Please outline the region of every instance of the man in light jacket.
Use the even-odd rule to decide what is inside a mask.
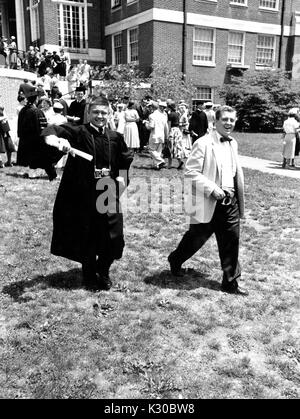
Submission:
[[[214,232],[216,236],[223,274],[222,291],[232,294],[248,295],[247,291],[242,289],[238,283],[241,273],[239,259],[240,218],[244,217],[244,181],[243,172],[239,162],[237,148],[237,142],[231,137],[236,121],[236,113],[234,109],[228,106],[221,106],[216,113],[216,130],[204,136],[196,141],[193,147],[192,152],[186,164],[186,184],[190,192],[186,204],[186,208],[191,218],[190,229],[184,236],[177,249],[169,255],[169,261],[172,274],[176,276],[183,276],[181,265],[190,258],[203,246]]]
[[[159,110],[159,103],[155,102],[152,102],[151,105],[153,109],[153,113],[149,117],[149,121],[144,122],[147,129],[150,130],[149,147],[149,152],[154,162],[156,170],[160,170],[165,166],[165,162],[162,156],[163,145],[168,138],[169,129],[168,126],[167,115]]]

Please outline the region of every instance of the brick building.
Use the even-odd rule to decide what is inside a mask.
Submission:
[[[291,71],[292,76],[296,81],[299,77],[300,65],[300,0],[0,0],[0,35],[17,35],[18,45],[21,50],[26,50],[31,43],[52,51],[63,45],[69,50],[72,59],[76,61],[80,58],[85,58],[94,63],[105,64],[115,64],[138,62],[142,71],[149,74],[153,62],[173,62],[175,67],[196,83],[198,91],[195,101],[206,101],[210,99],[218,102],[217,89],[233,75],[237,75],[249,69],[280,68]]]
[[[183,72],[198,85],[198,92],[195,101],[220,100],[217,96],[217,88],[230,79],[231,75],[237,75],[248,69],[280,68],[292,71],[292,78],[296,78],[300,61],[300,0],[106,0],[106,23],[105,29],[107,58],[108,65],[137,61],[144,71],[149,72],[153,63],[172,60],[177,69]]]
[[[105,63],[106,57],[104,46],[104,3],[100,0],[95,0],[91,2],[87,0],[0,0],[0,35],[8,37],[16,34],[18,42],[18,46],[21,51],[26,51],[30,45],[38,45],[42,50],[46,48],[51,51],[58,50],[58,47],[64,47],[68,49],[73,60],[83,59],[87,59],[91,62],[98,63]]]

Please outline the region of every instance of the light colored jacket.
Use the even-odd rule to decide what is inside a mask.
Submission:
[[[216,187],[221,187],[221,172],[222,154],[218,148],[219,140],[215,131],[199,139],[194,143],[192,151],[186,163],[185,180],[185,206],[187,213],[191,218],[191,224],[202,223],[209,223],[212,219],[216,207],[217,201],[212,194]],[[244,178],[243,171],[240,164],[238,156],[238,146],[236,140],[233,139],[230,143],[233,151],[233,155],[236,162],[237,171],[235,179],[235,185],[239,208],[240,218],[244,218]]]
[[[149,121],[146,125],[147,129],[151,130],[149,142],[158,143],[164,143],[167,138],[168,138],[169,130],[168,125],[167,116],[158,110],[155,110],[149,117]]]

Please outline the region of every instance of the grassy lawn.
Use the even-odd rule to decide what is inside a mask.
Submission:
[[[265,134],[267,133],[256,133],[258,134],[249,133],[235,132],[234,136],[237,140],[239,144],[239,154],[252,157],[256,157],[272,161],[282,161],[282,143],[281,134],[279,133]]]
[[[114,286],[111,291],[94,294],[81,288],[80,265],[49,255],[52,224],[52,209],[58,183],[51,184],[45,179],[28,181],[17,177],[18,167],[0,171],[0,258],[0,398],[126,398],[257,398],[296,399],[300,397],[300,372],[299,247],[299,186],[296,180],[245,170],[247,207],[246,219],[242,223],[241,261],[243,268],[243,284],[251,293],[246,299],[220,293],[221,274],[215,239],[211,239],[185,266],[191,269],[184,278],[174,279],[168,271],[167,255],[175,248],[186,229],[185,216],[175,212],[156,214],[127,214],[126,219],[126,247],[124,258],[113,265],[112,274]],[[132,178],[142,177],[149,183],[151,177],[165,176],[166,180],[184,176],[176,170],[150,171],[150,159],[137,157],[133,165]],[[244,133],[240,143],[241,154],[256,147],[248,144]],[[269,149],[261,148],[262,157],[268,158]],[[133,193],[134,182],[128,194]]]

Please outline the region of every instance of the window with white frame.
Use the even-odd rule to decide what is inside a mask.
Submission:
[[[198,86],[196,92],[196,93],[193,99],[193,108],[196,108],[197,105],[208,101],[212,101],[213,99],[212,88],[205,86]]]
[[[139,58],[139,28],[137,27],[129,30],[128,31],[128,63],[138,62]]]
[[[230,0],[230,4],[234,4],[238,5],[247,6],[247,4],[248,0]]]
[[[207,65],[214,64],[215,58],[215,29],[205,28],[201,28],[197,27],[194,28],[193,49],[193,64]]]
[[[279,2],[279,0],[260,0],[259,3],[259,7],[262,8],[274,10],[278,10]]]
[[[228,37],[228,58],[227,62],[231,64],[244,64],[244,33],[240,32],[229,32]]]
[[[118,33],[113,36],[113,56],[112,61],[113,65],[117,65],[122,64],[122,33]]]
[[[272,65],[275,60],[275,37],[270,35],[258,35],[257,51],[256,56],[256,65],[268,66],[272,66]]]
[[[57,12],[58,24],[59,45],[63,47],[67,47],[71,49],[88,49],[88,23],[87,14],[88,0],[58,0]]]
[[[30,0],[30,7],[29,5],[30,13],[30,17],[31,35],[31,39],[33,42],[39,40],[40,38],[40,27],[39,10],[39,6],[40,0]]]
[[[115,8],[121,6],[121,0],[111,0],[111,8]]]

